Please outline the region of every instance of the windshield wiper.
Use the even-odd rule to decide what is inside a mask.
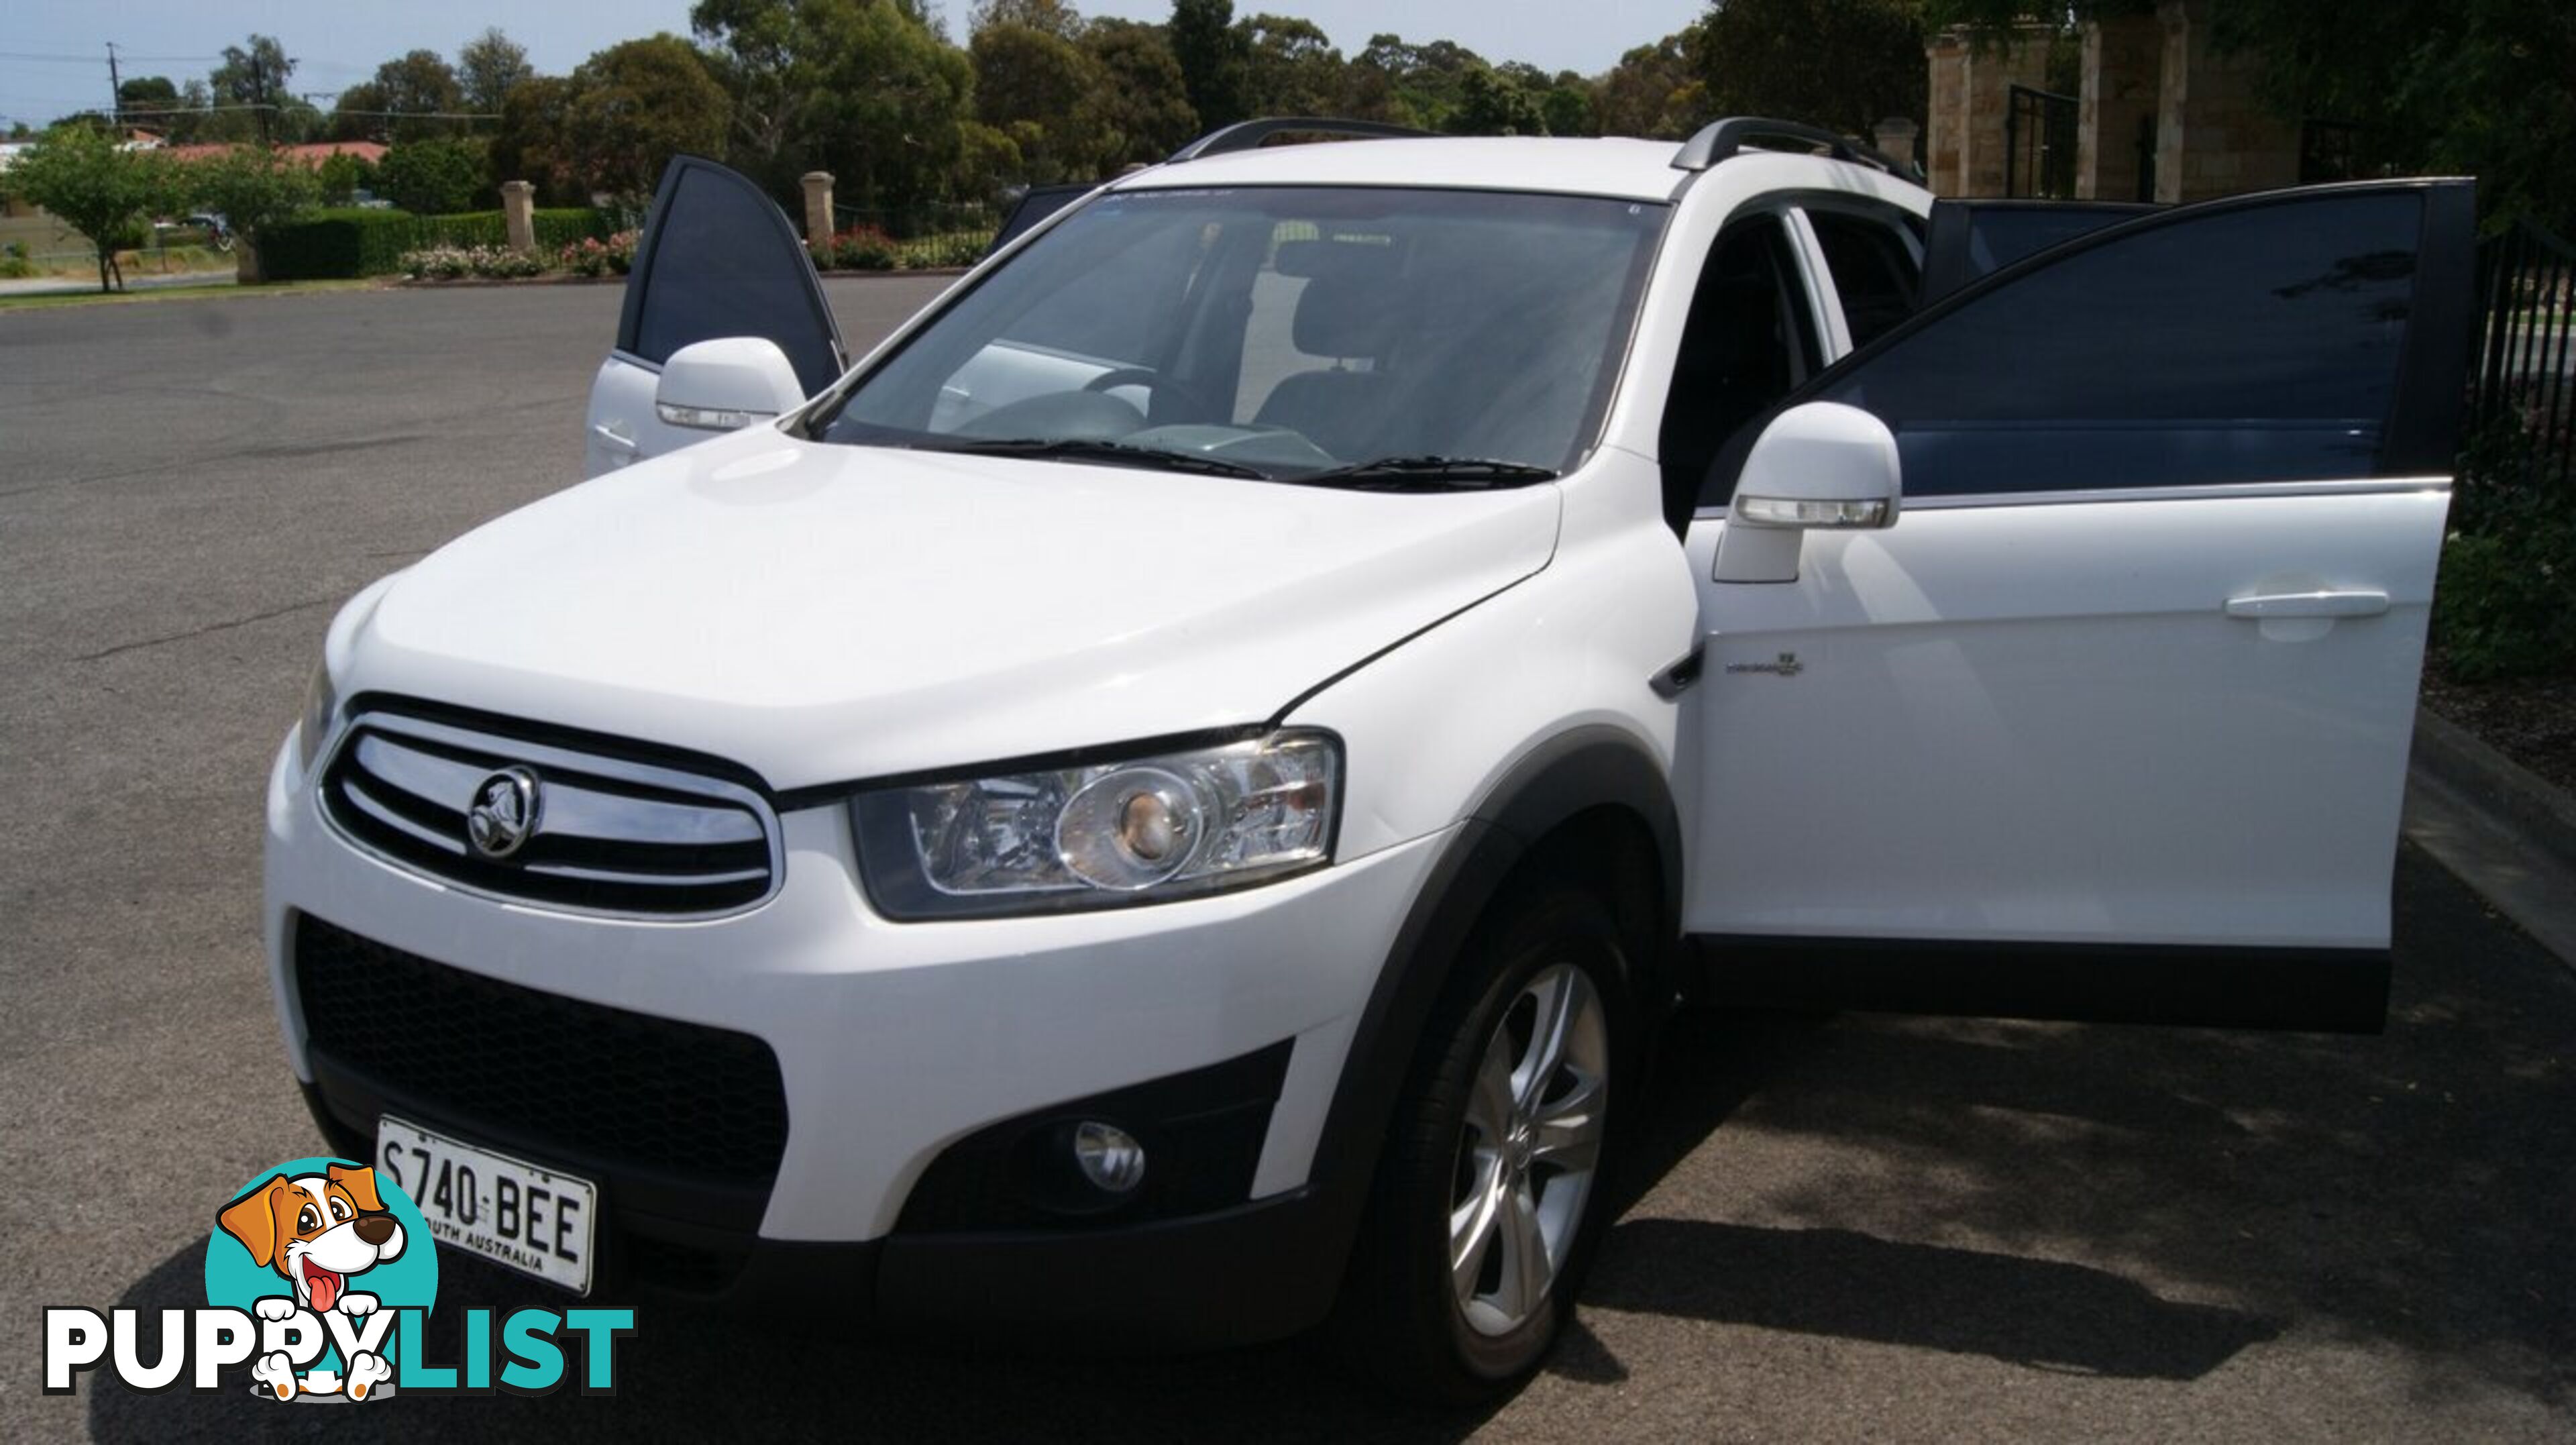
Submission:
[[[1268,480],[1270,474],[1250,466],[1201,454],[1177,452],[1107,440],[1019,438],[963,441],[948,440],[925,445],[920,449],[980,455],[1101,462],[1195,473]]]
[[[1531,464],[1501,460],[1430,455],[1409,455],[1381,458],[1344,467],[1288,478],[1296,483],[1356,489],[1410,491],[1497,489],[1556,479],[1559,474],[1553,469]]]

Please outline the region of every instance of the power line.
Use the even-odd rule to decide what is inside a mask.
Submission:
[[[99,63],[96,56],[88,56],[0,51],[0,59],[87,65]],[[128,54],[121,58],[131,63],[220,63],[222,56],[134,55]]]

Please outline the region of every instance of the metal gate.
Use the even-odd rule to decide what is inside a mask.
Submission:
[[[2524,444],[2518,448],[2534,480],[2576,485],[2576,247],[2533,222],[2521,220],[2481,243],[2479,262],[2479,335],[2470,411],[2479,431],[2509,423]]]
[[[2007,159],[2005,181],[2005,196],[2053,199],[2075,198],[2080,103],[2077,98],[2017,85],[2009,87],[2006,121]]]

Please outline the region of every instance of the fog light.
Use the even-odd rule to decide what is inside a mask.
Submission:
[[[1126,1194],[1138,1187],[1145,1173],[1146,1159],[1142,1146],[1134,1137],[1112,1124],[1099,1121],[1085,1121],[1077,1125],[1073,1138],[1073,1154],[1086,1179],[1096,1188],[1112,1194]]]

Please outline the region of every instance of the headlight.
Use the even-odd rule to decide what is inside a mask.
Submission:
[[[1285,730],[1243,742],[1127,760],[888,789],[858,795],[851,804],[863,875],[873,903],[888,917],[910,920],[1056,911],[1165,900],[1275,879],[1328,861],[1340,802],[1338,743],[1326,733]]]
[[[297,731],[299,770],[308,774],[314,765],[336,719],[339,699],[327,663],[318,663],[312,675]]]

